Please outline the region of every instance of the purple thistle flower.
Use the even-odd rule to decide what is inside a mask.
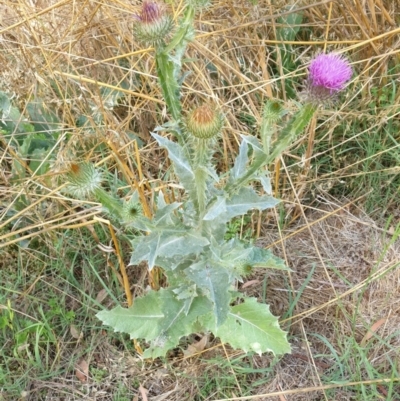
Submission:
[[[163,11],[160,5],[157,3],[153,1],[144,1],[142,7],[142,9],[140,15],[136,15],[137,19],[144,23],[152,23],[158,21],[163,15]]]
[[[348,61],[343,57],[337,54],[332,53],[328,54],[320,54],[312,61],[309,67],[309,75],[305,94],[306,96],[306,100],[316,103],[332,99],[340,91],[344,88],[346,83],[352,77],[352,70]]]

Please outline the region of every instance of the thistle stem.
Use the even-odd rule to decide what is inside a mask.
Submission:
[[[198,209],[198,213],[200,216],[204,213],[206,204],[207,179],[208,173],[207,175],[206,167],[209,161],[210,157],[210,139],[197,139],[196,141],[194,161],[195,168],[194,169],[196,193],[196,197],[195,204]]]
[[[160,84],[167,107],[172,116],[175,121],[179,121],[181,116],[181,109],[179,89],[179,85],[177,81],[176,76],[174,64],[171,60],[169,54],[162,50],[156,52],[156,66]]]
[[[172,51],[183,42],[190,40],[190,29],[192,28],[195,14],[195,10],[191,5],[187,6],[184,18],[181,22],[179,28],[167,46],[163,50],[163,52],[168,53]]]
[[[96,198],[102,205],[105,208],[112,214],[116,217],[120,219],[121,219],[122,205],[120,201],[116,199],[108,193],[102,188],[96,188],[93,192],[93,193]]]
[[[264,158],[260,158],[250,166],[246,173],[232,184],[227,185],[226,190],[231,193],[239,188],[253,178],[253,176],[257,173],[259,169],[268,164],[281,155],[282,153],[290,144],[303,130],[308,124],[318,107],[314,104],[310,103],[306,103],[292,119],[288,123],[286,127],[284,128],[271,152]]]
[[[171,40],[168,45],[157,48],[156,53],[156,68],[164,98],[168,109],[175,121],[179,121],[181,117],[180,90],[180,79],[182,63],[181,60],[188,42],[192,39],[192,29],[195,12],[194,7],[188,6],[186,10],[184,18],[181,22],[179,28]],[[174,56],[171,52],[175,52]]]

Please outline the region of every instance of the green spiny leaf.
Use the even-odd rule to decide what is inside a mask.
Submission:
[[[217,328],[214,334],[220,337],[221,341],[228,343],[235,348],[241,349],[246,352],[252,351],[260,354],[264,352],[271,352],[278,355],[290,353],[291,349],[286,337],[286,333],[279,328],[278,318],[272,315],[268,305],[258,303],[255,298],[248,298],[241,304],[232,307],[224,324]]]
[[[251,251],[248,256],[248,262],[254,267],[262,267],[283,270],[289,271],[292,270],[288,268],[285,263],[281,258],[277,257],[269,250],[258,247],[251,247]]]
[[[216,200],[212,203],[207,212],[203,218],[206,221],[215,219],[221,215],[226,213],[226,200],[223,196],[218,196]]]
[[[167,149],[169,154],[169,158],[171,159],[174,164],[175,172],[179,179],[181,183],[187,191],[192,191],[194,188],[194,173],[190,163],[185,154],[184,149],[180,145],[169,140],[157,134],[153,133],[152,132],[152,136],[158,141],[159,145]]]
[[[40,99],[35,99],[35,102],[29,102],[26,107],[28,113],[37,133],[41,132],[45,133],[50,140],[56,139],[61,125],[61,123],[57,116],[51,111],[45,107],[45,103]]]
[[[150,346],[143,354],[143,358],[153,358],[165,356],[167,351],[177,346],[181,338],[195,332],[198,326],[197,320],[199,316],[203,315],[209,312],[211,306],[209,301],[204,297],[198,297],[188,304],[187,300],[178,300],[171,290],[166,290],[162,289],[156,293],[159,297],[162,308],[165,317],[158,323],[159,335],[155,338],[151,340]]]
[[[161,289],[159,292],[152,291],[143,297],[136,299],[133,305],[129,309],[125,309],[119,306],[110,311],[101,311],[96,315],[104,324],[112,327],[115,332],[121,332],[128,333],[132,339],[144,339],[150,343],[150,347],[144,352],[143,357],[147,358],[154,357],[165,356],[166,352],[178,344],[181,337],[191,334],[198,326],[197,320],[199,316],[206,314],[210,308],[210,303],[205,297],[197,297],[193,301],[187,311],[186,301],[178,300],[171,290]]]
[[[202,289],[205,294],[213,303],[213,308],[216,319],[216,325],[219,326],[225,321],[229,308],[229,304],[231,297],[229,290],[229,285],[231,278],[226,270],[220,267],[209,264],[204,261],[200,261],[185,271],[187,275],[198,287]]]
[[[157,257],[165,257],[170,258],[176,256],[183,256],[191,254],[196,254],[203,250],[204,246],[208,245],[209,241],[196,232],[188,232],[185,228],[172,230],[171,228],[168,233],[163,230],[154,232],[147,236],[140,236],[132,242],[133,246],[135,249],[131,257],[130,264],[133,265],[145,260],[148,263],[150,271],[157,263]]]
[[[115,332],[119,332],[128,333],[131,338],[146,338],[147,340],[151,340],[157,337],[160,331],[160,323],[164,316],[161,303],[156,291],[152,291],[142,298],[137,298],[132,306],[128,310],[119,306],[109,311],[103,310],[96,315],[104,324],[113,327]]]
[[[246,140],[242,140],[241,144],[239,148],[239,152],[238,156],[237,156],[233,167],[231,171],[231,178],[235,180],[236,179],[240,177],[245,173],[248,161],[248,143]]]
[[[225,216],[228,221],[234,217],[242,215],[253,209],[263,210],[274,207],[280,202],[271,196],[267,195],[258,195],[251,187],[245,187],[241,188],[239,192],[226,201],[226,209],[227,211]]]

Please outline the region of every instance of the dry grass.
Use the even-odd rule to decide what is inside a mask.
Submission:
[[[304,66],[316,52],[336,49],[349,57],[356,72],[346,97],[337,111],[323,110],[304,136],[299,139],[281,162],[276,163],[273,178],[280,196],[286,203],[286,228],[277,234],[278,217],[272,214],[260,217],[254,228],[265,246],[271,247],[286,260],[293,271],[289,276],[268,275],[266,297],[276,315],[283,315],[296,295],[301,292],[291,318],[283,321],[290,330],[293,353],[275,364],[270,356],[248,357],[255,369],[270,368],[274,379],[257,386],[253,393],[260,400],[329,400],[329,387],[336,387],[335,400],[355,400],[352,387],[323,382],[336,363],[328,344],[339,353],[345,352],[344,339],[352,338],[357,345],[377,344],[368,348],[366,358],[385,375],[388,360],[395,361],[399,372],[400,279],[399,266],[400,243],[390,243],[393,232],[367,217],[353,200],[336,202],[325,193],[326,187],[351,175],[364,160],[343,160],[342,167],[321,176],[313,166],[316,159],[313,148],[324,141],[328,144],[322,153],[333,153],[337,147],[331,139],[339,125],[348,127],[356,121],[365,121],[368,127],[356,135],[368,135],[381,129],[389,120],[398,125],[400,91],[396,92],[390,107],[378,108],[372,117],[369,106],[372,88],[382,89],[394,79],[387,74],[390,65],[400,63],[400,4],[398,0],[344,0],[340,2],[302,0],[292,3],[304,15],[302,35],[290,47],[293,60]],[[31,170],[23,181],[11,181],[11,161],[18,156],[5,143],[1,143],[1,228],[2,267],[17,266],[14,244],[24,239],[39,238],[53,253],[49,257],[59,257],[53,245],[69,229],[89,228],[95,237],[93,226],[102,225],[97,207],[82,209],[81,202],[71,201],[60,192],[60,175],[72,161],[92,160],[112,172],[117,169],[133,189],[140,182],[151,204],[151,185],[160,185],[159,178],[166,162],[148,134],[165,120],[166,110],[157,85],[152,49],[141,49],[131,34],[132,14],[138,10],[138,1],[4,0],[0,5],[0,90],[13,94],[20,109],[24,110],[29,101],[41,99],[61,117],[60,132],[50,173],[41,176]],[[221,146],[220,169],[227,169],[237,148],[238,134],[248,134],[252,127],[244,121],[243,115],[253,116],[252,125],[259,124],[262,101],[275,97],[283,99],[289,109],[295,107],[284,82],[301,82],[306,69],[300,68],[289,74],[283,73],[278,47],[279,18],[292,12],[286,1],[258,1],[256,6],[249,1],[216,2],[198,17],[195,41],[189,46],[188,57],[196,59],[186,67],[193,71],[184,84],[182,98],[186,111],[203,100],[214,99],[225,113],[227,121]],[[100,369],[106,369],[108,375],[100,382],[79,383],[68,361],[83,352],[78,343],[74,348],[63,345],[60,359],[65,370],[48,381],[32,379],[31,401],[41,388],[46,390],[50,399],[84,399],[111,400],[116,385],[135,389],[139,383],[148,390],[149,400],[190,400],[195,399],[205,375],[231,374],[237,386],[230,391],[231,399],[238,399],[244,392],[231,362],[239,355],[213,341],[201,356],[171,359],[165,366],[158,362],[144,364],[136,357],[120,351],[101,334],[93,332],[90,350],[85,357]],[[108,107],[104,90],[108,88],[119,89],[126,95],[117,109]],[[245,291],[262,298],[264,273],[259,271]],[[16,290],[21,297],[32,291],[37,283],[26,268],[25,286]],[[29,203],[15,214],[8,215],[22,195]],[[182,1],[174,1],[169,6],[176,18],[182,13]],[[78,116],[86,116],[91,130],[76,126]],[[138,156],[130,133],[144,142]],[[226,360],[224,369],[208,363],[213,357]],[[389,213],[398,208],[398,199],[392,199],[385,207]],[[357,359],[349,358],[350,369],[357,369]],[[23,251],[28,261],[36,255],[28,249]],[[254,373],[248,380],[262,380],[262,373]],[[19,225],[19,218],[29,216],[27,224]],[[376,337],[366,335],[371,327],[376,329]],[[385,386],[378,387],[378,391],[385,400]],[[398,166],[389,170],[394,176],[399,170]],[[365,371],[365,383],[371,379]],[[212,393],[207,400],[216,400]]]

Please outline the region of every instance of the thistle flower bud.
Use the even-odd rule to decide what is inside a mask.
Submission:
[[[307,101],[317,104],[334,99],[337,95],[345,86],[352,76],[352,70],[350,65],[347,60],[338,54],[331,53],[329,54],[321,54],[312,61],[309,68],[309,75],[304,94]]]
[[[281,105],[278,101],[273,101],[269,100],[265,103],[263,111],[263,118],[268,124],[272,124],[275,123],[281,119],[284,113],[284,111]]]
[[[138,40],[147,46],[152,45],[156,46],[162,44],[171,32],[173,27],[173,22],[171,17],[165,14],[165,7],[154,1],[145,0],[142,5],[141,13],[135,15],[134,33]]]
[[[128,224],[138,219],[139,217],[143,215],[143,209],[141,204],[140,203],[136,191],[135,193],[129,200],[124,202],[123,205],[121,215],[123,223]]]
[[[87,162],[79,164],[71,164],[70,170],[67,174],[67,178],[69,183],[66,189],[74,198],[81,199],[89,198],[91,197],[96,199],[100,203],[101,203],[104,209],[115,217],[120,218],[122,206],[119,201],[109,194],[101,187],[102,179],[101,173],[95,168],[93,164]]]
[[[189,132],[195,137],[199,139],[209,139],[219,134],[222,128],[223,122],[223,115],[209,104],[204,104],[190,112],[186,120],[186,127]]]
[[[71,164],[67,177],[69,183],[67,187],[67,191],[74,197],[78,199],[84,199],[91,195],[98,189],[101,187],[102,177],[100,172],[95,168],[93,164],[89,163],[82,163],[80,164]]]

